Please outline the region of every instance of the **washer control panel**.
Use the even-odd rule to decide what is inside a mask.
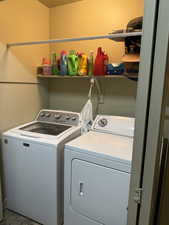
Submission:
[[[37,121],[41,122],[58,123],[74,126],[75,126],[79,125],[80,121],[80,117],[79,113],[70,112],[66,111],[50,110],[41,110],[38,115],[36,119]]]

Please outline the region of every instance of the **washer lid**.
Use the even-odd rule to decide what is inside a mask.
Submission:
[[[133,138],[105,133],[91,131],[86,134],[81,136],[66,144],[66,149],[80,152],[93,154],[100,157],[107,158],[111,160],[115,160],[123,163],[127,163],[131,164],[132,157],[133,143]]]
[[[58,135],[67,130],[70,128],[71,128],[71,126],[58,124],[53,124],[41,122],[37,122],[30,124],[22,127],[18,129],[25,131],[29,131],[28,132],[44,134],[57,136]]]

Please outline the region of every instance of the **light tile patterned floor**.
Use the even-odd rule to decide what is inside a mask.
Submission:
[[[39,224],[22,216],[8,210],[5,211],[4,219],[1,223],[0,221],[0,225],[39,225]]]

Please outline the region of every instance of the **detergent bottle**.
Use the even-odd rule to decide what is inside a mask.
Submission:
[[[52,73],[52,68],[50,59],[44,57],[42,60],[42,74],[45,75],[51,75]]]
[[[68,65],[67,52],[66,51],[62,51],[61,53],[60,64],[60,74],[63,75],[68,75]]]
[[[80,69],[81,65],[82,55],[84,53],[77,53],[78,57],[78,75],[80,75]]]
[[[52,56],[52,74],[55,75],[59,75],[59,72],[58,65],[56,57],[56,53],[53,53]]]
[[[76,76],[78,73],[78,57],[75,51],[73,50],[72,49],[69,53],[68,58],[68,74],[71,76]]]
[[[88,72],[88,58],[86,54],[83,53],[79,55],[79,61],[78,74],[81,76],[86,76]]]
[[[101,47],[99,47],[97,51],[97,55],[95,60],[94,69],[94,75],[96,76],[100,76],[105,74],[105,64],[104,66],[105,59],[104,52],[103,52]]]
[[[94,55],[93,57],[94,53],[93,51],[90,51],[90,53],[88,61],[88,74],[89,76],[93,76],[93,71],[94,73],[93,69],[94,71]]]

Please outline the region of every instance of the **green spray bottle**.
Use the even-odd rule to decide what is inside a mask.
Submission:
[[[57,57],[56,53],[53,53],[51,57],[52,61],[51,59],[52,63],[52,75],[59,75],[59,71],[57,61]]]
[[[68,74],[71,76],[76,76],[78,73],[78,57],[75,51],[73,50],[72,49],[69,53],[68,58]]]
[[[94,52],[92,51],[90,51],[90,53],[88,61],[88,74],[89,76],[93,76],[94,72]]]

